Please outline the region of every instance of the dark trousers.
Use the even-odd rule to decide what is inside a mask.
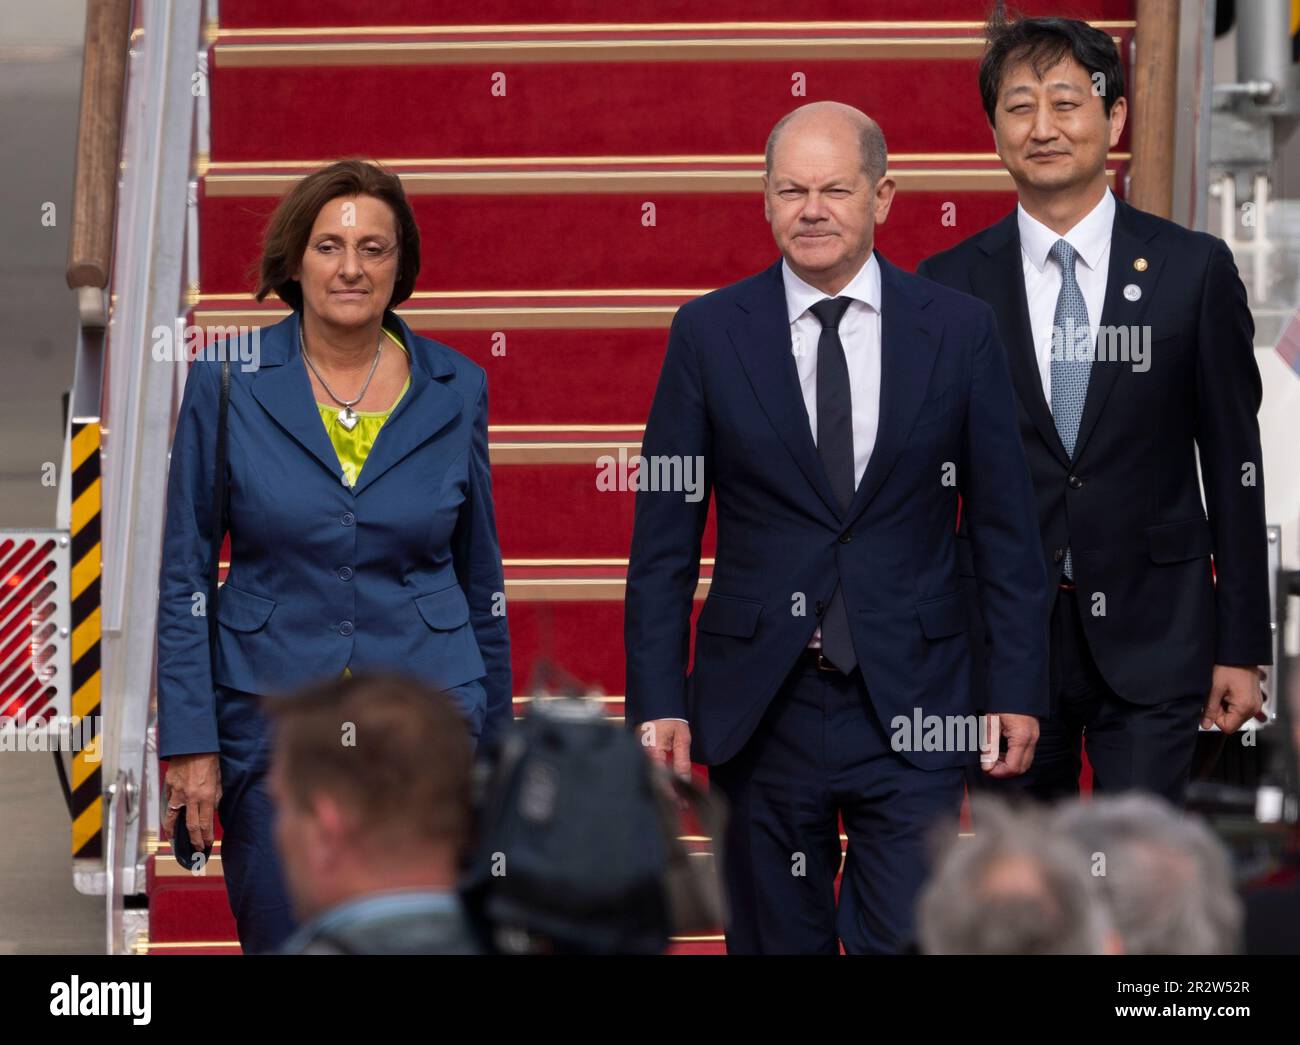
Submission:
[[[259,696],[219,686],[217,703],[222,796],[217,809],[223,832],[220,849],[225,885],[244,954],[273,952],[295,931],[296,925],[274,840],[274,810],[266,784],[273,727],[258,708]]]
[[[1151,705],[1133,703],[1118,696],[1107,684],[1094,661],[1083,628],[1081,614],[1088,611],[1086,603],[1081,609],[1075,590],[1059,590],[1051,620],[1052,710],[1048,718],[1040,720],[1040,735],[1030,770],[1020,777],[993,782],[977,770],[978,786],[1012,796],[1027,796],[1046,802],[1078,795],[1083,743],[1093,772],[1093,792],[1100,794],[1139,790],[1156,793],[1176,805],[1182,806],[1197,738],[1200,713],[1206,694],[1198,693]]]
[[[722,858],[729,905],[728,954],[836,954],[841,939],[847,953],[894,953],[911,945],[916,895],[928,874],[930,833],[936,823],[950,819],[954,832],[963,798],[963,769],[917,769],[893,749],[872,707],[860,670],[847,677],[800,664],[782,685],[751,739],[732,760],[710,768],[710,779],[728,798],[730,815]],[[841,815],[849,842],[836,909],[835,879],[842,863],[838,819]]]

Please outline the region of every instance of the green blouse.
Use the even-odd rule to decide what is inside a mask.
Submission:
[[[409,375],[398,396],[385,411],[357,411],[358,422],[350,431],[338,422],[338,406],[317,403],[318,411],[350,485],[355,486],[360,472],[383,424],[409,388],[410,380]],[[409,352],[398,335],[384,327],[383,332],[409,356]],[[345,667],[343,677],[350,677],[350,669]]]
[[[356,411],[358,422],[350,431],[338,422],[338,406],[317,402],[317,407],[331,442],[350,485],[354,486],[366,459],[384,422],[409,388],[410,380],[409,376],[397,398],[385,411]],[[407,351],[398,335],[384,327],[383,332],[398,346]]]

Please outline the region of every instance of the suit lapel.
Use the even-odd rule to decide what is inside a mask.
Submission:
[[[897,269],[877,253],[881,274],[881,383],[877,436],[868,464],[847,514],[846,523],[851,524],[865,510],[896,464],[922,403],[937,356],[939,322],[924,311],[931,298],[918,284],[907,285]]]
[[[454,374],[454,368],[423,339],[416,337],[404,322],[390,313],[385,325],[397,326],[411,355],[411,384],[382,425],[361,470],[354,492],[358,494],[419,447],[431,439],[463,412],[465,398],[445,384],[445,380]]]
[[[458,416],[463,406],[462,397],[442,382],[455,371],[421,339],[416,337],[401,319],[390,313],[385,318],[385,325],[399,330],[411,354],[411,384],[381,428],[353,489],[356,495]],[[342,479],[342,468],[319,413],[298,342],[298,317],[296,312],[264,332],[261,339],[263,359],[251,392],[273,420],[336,478]]]
[[[816,450],[793,356],[784,286],[779,260],[755,281],[753,293],[737,302],[742,313],[728,329],[728,334],[762,408],[799,468],[828,509],[838,518],[839,512],[834,495]]]
[[[976,265],[970,273],[973,293],[993,307],[998,323],[999,334],[1006,349],[1010,371],[1020,401],[1049,450],[1064,464],[1068,464],[1069,458],[1062,443],[1049,405],[1044,395],[1025,295],[1023,265],[1016,214],[1014,210],[1009,216],[987,230],[979,239],[979,248],[989,259],[988,265]]]
[[[341,479],[342,469],[316,407],[309,377],[299,349],[299,317],[296,311],[284,320],[265,330],[261,337],[262,359],[257,376],[252,384],[252,394],[277,424],[334,476]]]
[[[1097,344],[1104,347],[1108,342],[1106,331],[1118,328],[1138,328],[1155,289],[1164,260],[1163,252],[1149,243],[1159,227],[1155,224],[1142,222],[1140,213],[1117,199],[1113,226],[1105,295]],[[1079,460],[1122,370],[1131,366],[1131,360],[1118,359],[1107,361],[1096,359],[1092,364],[1080,427],[1075,446],[1075,461]],[[1131,302],[1125,295],[1125,288],[1136,286],[1140,295]],[[1140,257],[1145,258],[1148,266],[1141,273],[1132,264]]]

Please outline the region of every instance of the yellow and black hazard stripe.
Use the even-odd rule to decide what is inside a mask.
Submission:
[[[78,739],[71,766],[72,812],[71,846],[73,858],[102,859],[103,802],[102,797],[102,737],[96,727],[101,713],[101,515],[100,428],[98,420],[71,424],[71,564],[70,587],[71,609],[71,713],[82,727],[72,731]]]

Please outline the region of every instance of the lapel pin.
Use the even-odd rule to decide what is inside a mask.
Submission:
[[[1126,299],[1131,302],[1136,301],[1140,298],[1142,293],[1141,288],[1134,284],[1128,284],[1123,289],[1123,294]]]
[[[1143,272],[1147,270],[1148,266],[1148,260],[1142,257],[1136,258],[1133,263],[1133,268],[1139,272]]]

